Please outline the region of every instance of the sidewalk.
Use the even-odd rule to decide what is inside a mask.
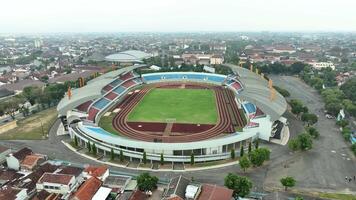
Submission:
[[[209,166],[205,167],[201,167],[186,169],[182,170],[164,169],[157,169],[143,168],[137,167],[139,168],[126,167],[126,166],[114,163],[98,160],[92,157],[85,154],[79,152],[69,144],[66,142],[62,140],[61,142],[68,148],[71,150],[75,153],[88,159],[90,159],[99,163],[112,166],[117,167],[135,170],[147,171],[158,172],[156,171],[169,172],[180,172],[199,171],[211,169],[215,169],[233,165],[236,165],[240,162],[236,161],[227,163],[219,165]]]

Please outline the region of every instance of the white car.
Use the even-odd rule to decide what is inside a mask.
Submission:
[[[334,116],[330,115],[331,114],[326,114],[325,117],[329,119],[334,119]]]

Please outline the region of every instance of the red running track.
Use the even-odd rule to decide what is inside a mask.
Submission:
[[[159,141],[171,143],[182,142],[190,142],[204,140],[215,137],[217,137],[224,133],[229,133],[234,132],[234,127],[233,127],[231,119],[229,115],[227,106],[224,102],[224,92],[222,87],[216,86],[207,86],[214,90],[216,98],[218,115],[219,115],[217,124],[207,130],[202,130],[201,132],[195,133],[172,134],[168,136],[163,135],[162,132],[158,134],[150,134],[145,131],[132,128],[128,123],[126,119],[129,114],[133,109],[149,91],[153,87],[151,86],[143,89],[136,93],[129,95],[118,105],[121,109],[118,113],[113,120],[113,124],[114,128],[118,130],[121,134],[134,139],[145,141],[150,141],[150,142],[159,140]],[[180,132],[180,130],[175,127],[174,132]]]

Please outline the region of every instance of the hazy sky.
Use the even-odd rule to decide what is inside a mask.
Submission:
[[[356,0],[125,0],[5,0],[0,1],[0,32],[116,32],[139,31],[161,31],[165,32],[182,31],[356,31]]]

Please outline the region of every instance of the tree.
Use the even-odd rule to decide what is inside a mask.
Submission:
[[[299,115],[301,113],[306,111],[306,108],[301,101],[296,99],[292,99],[290,102],[291,108],[292,108],[291,110],[293,114]]]
[[[298,135],[298,138],[297,136],[299,143],[299,148],[303,151],[311,149],[312,147],[313,142],[311,137],[310,135],[306,133],[301,133],[303,134]]]
[[[142,160],[145,165],[147,162],[147,156],[145,150],[143,153],[143,159]]]
[[[293,200],[304,200],[303,197],[298,196]]]
[[[245,172],[247,168],[249,168],[251,165],[251,163],[247,156],[246,155],[242,157],[241,158],[239,162],[240,166],[244,171]]]
[[[157,187],[158,179],[156,176],[152,176],[148,173],[147,172],[140,174],[137,178],[137,185],[139,189],[139,190],[144,191],[151,191]]]
[[[253,166],[261,166],[264,162],[265,161],[270,159],[270,150],[269,150],[265,148],[258,148],[260,149],[253,150],[249,155],[250,160]]]
[[[312,136],[312,137],[316,139],[317,137],[318,139],[320,135],[318,131],[315,127],[307,127],[306,130],[308,134]]]
[[[34,105],[38,99],[42,91],[41,92],[41,88],[37,87],[35,87],[29,86],[24,88],[22,93],[21,93],[26,100],[30,102],[31,105]]]
[[[163,153],[161,153],[160,158],[160,164],[163,165],[164,165],[164,157]]]
[[[248,153],[251,153],[252,149],[252,145],[250,141],[248,147]]]
[[[301,117],[301,119],[302,121],[307,123],[308,125],[309,126],[315,124],[318,120],[318,119],[317,115],[310,113],[303,113]]]
[[[240,150],[240,156],[241,158],[244,154],[244,147],[245,146],[241,145]]]
[[[340,120],[336,122],[336,126],[337,125],[342,128],[344,128],[349,125],[349,122],[347,120],[343,119],[344,120]]]
[[[356,143],[355,143],[351,145],[351,149],[355,156],[356,154]]]
[[[280,180],[281,183],[284,187],[286,191],[288,189],[286,188],[294,187],[296,183],[296,180],[292,177],[288,176],[286,177],[285,177],[281,179]]]
[[[190,163],[192,165],[196,164],[195,163],[194,153],[191,153],[191,156]]]
[[[259,147],[259,139],[258,137],[255,141],[255,149],[258,149]]]
[[[288,145],[289,149],[293,150],[291,151],[295,151],[299,150],[299,145],[300,147],[299,140],[297,139],[291,139],[290,141],[289,139]]]
[[[120,150],[119,158],[120,162],[123,162],[124,160],[124,155],[122,150]]]
[[[13,119],[15,119],[16,110],[17,111],[18,111],[20,107],[20,104],[24,102],[23,101],[20,97],[14,97],[12,98],[11,98],[7,100],[3,103],[4,105],[4,113],[8,115]]]
[[[355,102],[356,100],[356,78],[354,77],[350,79],[345,82],[340,88],[342,90],[346,97]]]
[[[349,140],[352,133],[353,132],[349,129],[351,128],[346,127],[344,128],[343,128],[341,132],[344,138],[344,139],[348,141]]]
[[[272,86],[284,97],[290,97],[290,94],[288,90],[281,88],[277,86]]]
[[[290,66],[290,70],[292,74],[298,74],[303,71],[306,66],[307,65],[301,62],[296,62],[294,63]]]
[[[114,150],[112,148],[111,150],[110,157],[112,158],[110,158],[112,162],[115,158]]]
[[[78,144],[78,139],[76,135],[75,135],[74,140],[74,144],[77,148]]]
[[[233,149],[231,149],[231,154],[230,152],[231,156],[231,159],[235,159],[235,150]]]
[[[90,153],[92,149],[91,146],[90,142],[88,140],[87,144],[88,152]]]
[[[233,194],[235,198],[242,197],[244,197],[249,194],[252,187],[252,183],[247,177],[239,176],[235,174],[230,173],[225,177],[224,181],[224,185],[228,188],[233,190],[234,192]]]
[[[92,150],[92,152],[94,156],[97,155],[97,149],[95,143],[93,143]]]
[[[29,108],[23,105],[23,106],[20,107],[19,112],[21,112],[22,113],[24,117],[28,116],[30,111],[29,112]]]

